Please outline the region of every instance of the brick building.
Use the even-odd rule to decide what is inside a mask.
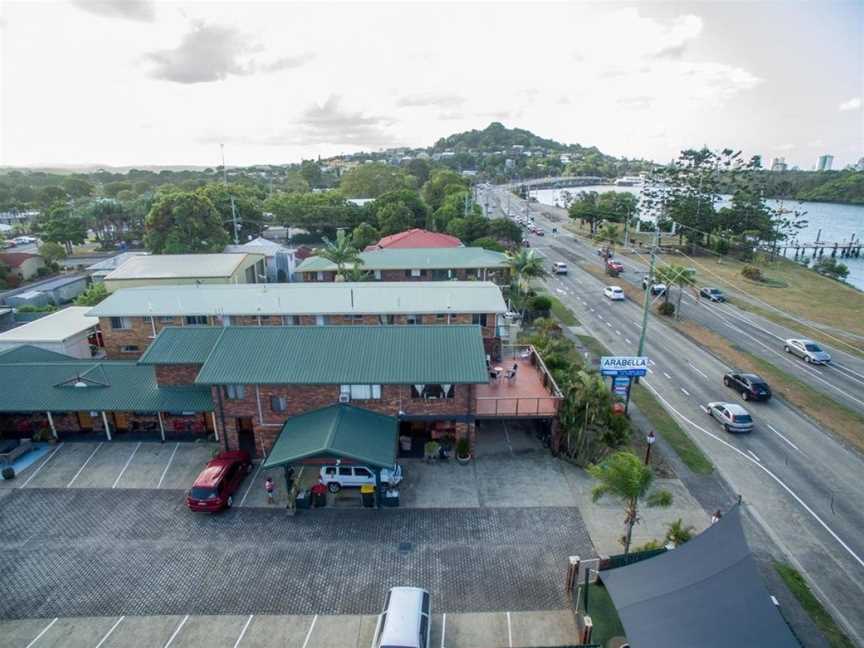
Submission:
[[[507,309],[500,288],[489,282],[474,281],[470,282],[378,283],[362,282],[358,283],[336,282],[324,284],[297,283],[293,284],[154,286],[118,290],[88,312],[98,318],[107,357],[114,359],[137,358],[144,352],[159,332],[168,326],[281,326],[285,325],[474,324],[481,326],[486,352],[497,358],[500,352],[499,319]]]

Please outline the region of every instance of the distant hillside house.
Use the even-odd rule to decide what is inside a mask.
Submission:
[[[399,248],[442,248],[463,247],[462,243],[457,237],[443,233],[433,232],[423,229],[416,228],[384,237],[375,244],[366,247],[364,251]]]
[[[10,252],[6,253],[0,253],[0,262],[8,266],[12,274],[17,275],[22,281],[26,281],[35,276],[40,268],[45,267],[44,259],[40,255],[18,252]]]
[[[104,278],[104,283],[109,293],[121,288],[162,285],[266,283],[265,255],[248,253],[224,254],[191,254],[138,256],[130,258],[119,267]]]

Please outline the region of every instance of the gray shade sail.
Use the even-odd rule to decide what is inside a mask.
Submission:
[[[774,648],[796,648],[800,645],[773,603],[760,575],[741,527],[740,508],[736,506],[718,522],[690,541],[672,551],[625,567],[602,572],[600,576],[614,602],[630,643],[635,648],[668,648],[672,647],[727,648],[734,646],[770,646]]]

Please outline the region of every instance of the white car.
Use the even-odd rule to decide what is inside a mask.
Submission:
[[[330,464],[321,466],[320,477],[331,493],[338,493],[342,488],[359,487],[368,484],[375,485],[375,473],[372,468],[362,465],[336,464]],[[381,468],[381,482],[384,487],[394,486],[402,482],[402,466],[397,463],[391,468]]]
[[[736,403],[718,402],[711,402],[707,404],[707,414],[721,423],[727,432],[752,432],[753,428],[753,421],[746,409]]]
[[[621,287],[617,286],[607,286],[604,290],[603,294],[608,298],[613,301],[625,300],[625,295]]]
[[[557,275],[568,275],[568,268],[566,263],[560,262],[555,262],[553,265],[553,273]]]
[[[808,363],[819,364],[827,364],[831,362],[831,356],[817,345],[814,341],[807,339],[787,339],[784,343],[784,350],[803,359]]]

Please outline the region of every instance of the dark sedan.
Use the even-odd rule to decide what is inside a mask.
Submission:
[[[744,400],[769,400],[772,394],[769,386],[766,381],[756,374],[730,372],[724,375],[723,381],[725,385],[739,392]]]
[[[713,302],[726,302],[726,297],[720,289],[711,287],[703,287],[700,291],[700,295],[708,299]]]

